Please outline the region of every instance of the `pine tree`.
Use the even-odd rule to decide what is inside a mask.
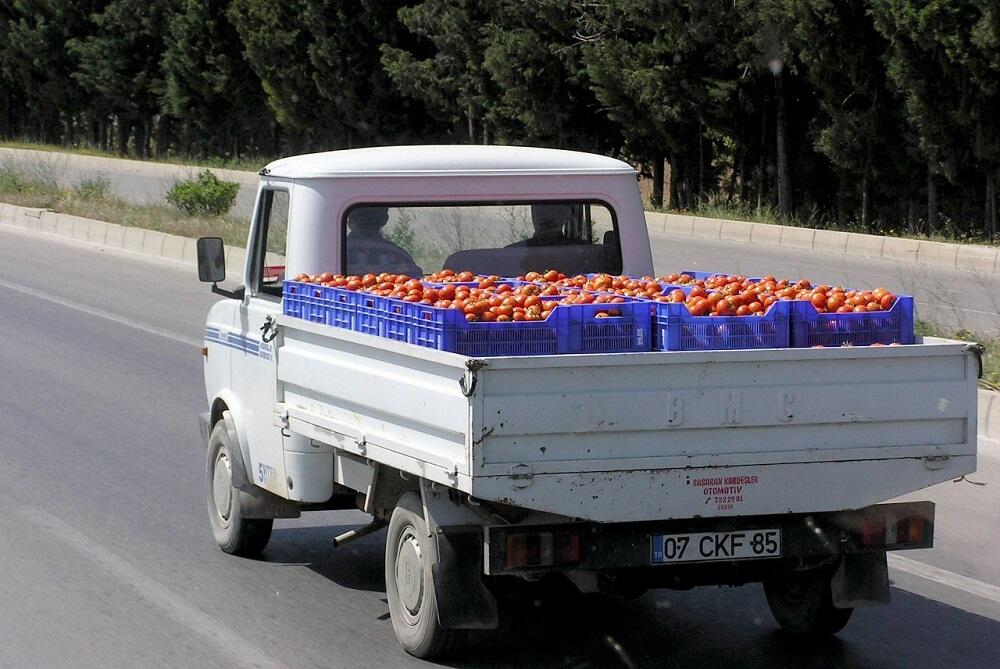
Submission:
[[[266,104],[260,80],[243,58],[240,37],[226,15],[229,0],[183,0],[177,12],[171,18],[162,62],[165,82],[164,109],[176,120],[184,154],[238,156],[243,153],[259,154],[273,152],[274,118]]]

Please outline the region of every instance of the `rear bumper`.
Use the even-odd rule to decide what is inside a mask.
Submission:
[[[608,524],[582,523],[557,525],[499,526],[486,528],[486,573],[492,575],[526,575],[557,571],[614,571],[644,568],[662,572],[684,571],[705,574],[733,569],[751,574],[768,569],[776,562],[790,559],[820,562],[844,554],[868,553],[907,549],[928,548],[933,545],[934,507],[933,502],[908,502],[876,505],[853,511],[679,520],[653,522]],[[711,561],[659,564],[652,561],[653,537],[657,535],[720,532],[748,532],[777,528],[781,530],[781,550],[779,558]],[[579,543],[579,559],[558,564],[510,566],[507,553],[508,539],[517,533],[575,533]],[[923,519],[923,530],[918,540],[897,541],[894,527],[914,516]],[[888,530],[874,538],[870,529],[881,527]]]

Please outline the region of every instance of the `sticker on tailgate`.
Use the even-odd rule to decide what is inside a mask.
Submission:
[[[688,477],[686,481],[687,485],[700,490],[705,505],[718,511],[730,511],[734,510],[743,504],[747,494],[755,490],[760,483],[760,478],[755,474],[747,475],[711,476],[707,477]]]

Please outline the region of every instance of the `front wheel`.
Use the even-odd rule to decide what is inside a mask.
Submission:
[[[232,470],[234,466],[239,466],[237,444],[232,444],[223,420],[215,425],[209,440],[207,464],[207,503],[210,522],[215,540],[223,552],[244,557],[252,557],[258,555],[264,550],[270,539],[273,523],[273,519],[243,519],[242,514],[242,493],[233,486]]]
[[[387,532],[385,554],[385,577],[387,598],[393,627],[398,641],[408,653],[420,658],[429,658],[442,655],[455,645],[461,635],[461,631],[442,628],[438,619],[437,599],[432,576],[428,532],[419,495],[407,493],[401,497],[392,513]]]
[[[833,605],[831,593],[832,572],[825,569],[814,569],[803,571],[784,569],[764,581],[764,591],[772,615],[783,629],[798,636],[809,637],[830,636],[840,631],[848,622],[853,612],[852,608],[839,609]]]

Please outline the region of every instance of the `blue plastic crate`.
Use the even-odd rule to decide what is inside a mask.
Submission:
[[[676,273],[679,275],[686,274],[697,280],[705,280],[715,276],[740,276],[740,274],[735,272],[709,272],[690,270],[684,270]],[[746,277],[752,282],[758,282],[762,280],[762,277]]]
[[[914,299],[910,296],[897,296],[895,303],[886,311],[858,313],[820,313],[807,301],[792,302],[791,325],[791,347],[802,348],[817,346],[836,347],[847,345],[862,346],[874,344],[914,344]]]
[[[664,351],[738,350],[743,349],[784,348],[789,346],[791,301],[777,301],[761,316],[692,316],[684,304],[652,302],[653,312],[654,349]]]
[[[353,328],[355,309],[352,299],[354,294],[349,291],[302,282],[285,280],[283,284],[283,314],[318,323],[349,329]]]
[[[352,331],[378,336],[382,335],[382,329],[384,306],[386,299],[369,293],[348,291],[352,303],[354,307],[354,317],[352,323]]]
[[[730,272],[718,272],[714,271],[710,272],[693,270],[683,270],[675,273],[679,275],[686,274],[697,280],[704,280],[716,276],[724,275],[725,276],[729,276]]]
[[[416,345],[477,357],[543,355],[575,353],[627,352],[650,351],[650,311],[647,303],[629,302],[619,304],[559,305],[545,321],[495,322],[468,322],[461,311],[386,299],[381,332],[382,336]],[[598,313],[612,308],[620,310],[623,315],[616,317],[597,317]]]

